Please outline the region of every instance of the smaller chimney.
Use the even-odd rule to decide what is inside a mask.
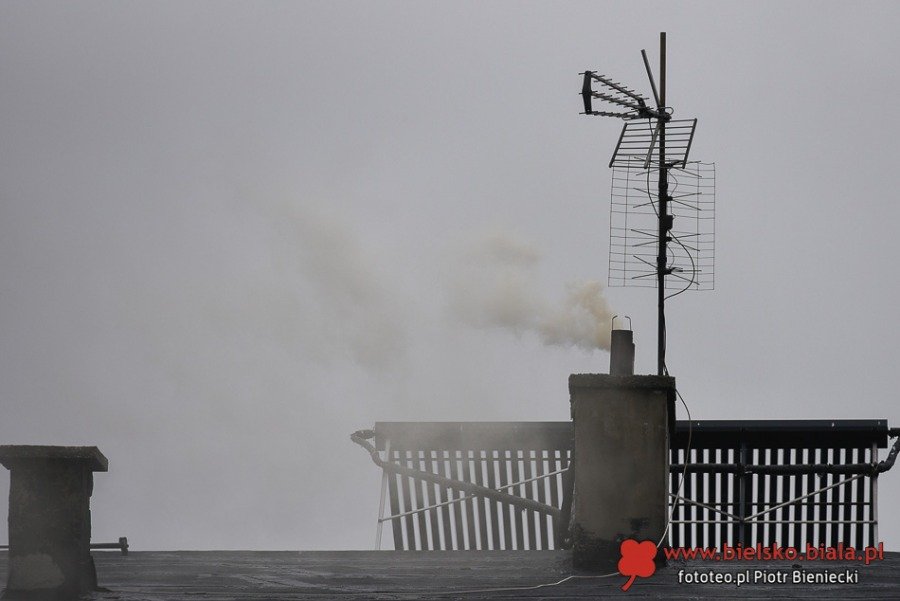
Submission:
[[[634,375],[635,346],[633,342],[633,331],[630,329],[613,329],[611,332],[610,366],[609,371],[610,375],[625,376]]]

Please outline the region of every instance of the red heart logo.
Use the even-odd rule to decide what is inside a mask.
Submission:
[[[657,553],[657,548],[655,542],[647,540],[640,542],[633,539],[625,539],[620,546],[621,558],[618,563],[618,569],[621,574],[630,578],[621,588],[626,592],[638,576],[645,578],[651,576],[655,571],[656,566],[653,560]]]

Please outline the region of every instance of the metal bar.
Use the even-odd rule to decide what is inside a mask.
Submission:
[[[711,507],[715,500],[713,479],[716,475],[697,474],[698,490],[698,495],[705,500],[707,505]],[[699,544],[710,546],[717,544],[713,540],[713,532],[711,528],[707,528],[705,532],[698,528],[697,536],[702,542]],[[705,449],[697,448],[696,455],[698,461],[704,461],[715,455],[715,451],[711,449]],[[704,519],[712,517],[710,510],[705,507],[702,512]]]
[[[835,500],[835,502],[841,501],[848,501],[852,499],[853,488],[853,483],[848,483],[837,489],[840,498]],[[845,525],[839,539],[846,545],[852,545],[852,540],[851,529],[849,525]],[[834,509],[838,510],[842,520],[847,520],[852,518],[852,511],[851,507],[841,504],[841,506]],[[853,460],[854,451],[851,447],[840,451],[836,449],[834,453],[843,452],[845,462]]]
[[[811,496],[803,505],[804,509],[804,519],[814,519],[816,512],[816,508]],[[803,483],[803,493],[806,494],[814,489],[814,476],[811,472],[802,476]],[[804,525],[804,544],[811,544],[815,545],[815,529],[807,525]],[[807,448],[805,453],[807,462],[815,462],[815,450],[811,448]]]
[[[777,488],[779,492],[778,502],[782,502],[793,498],[792,491],[793,475],[788,474],[777,477]],[[777,542],[782,546],[786,546],[790,545],[791,528],[783,524],[778,531],[778,535]],[[779,461],[784,464],[791,464],[791,459],[792,449],[788,448],[778,449]],[[793,511],[795,510],[796,506],[792,505],[783,507],[778,511],[778,518],[783,519],[789,522]]]
[[[487,516],[489,512],[488,501],[486,498],[477,498],[477,503],[479,511],[478,515],[479,537],[479,550],[489,550],[490,546],[490,536],[488,531]],[[475,458],[474,468],[475,474],[474,480],[477,485],[484,486],[485,482],[484,475],[485,462],[482,449],[474,452]]]
[[[400,512],[398,481],[399,477],[395,474],[389,474],[388,479],[389,500],[390,512],[393,514]],[[393,536],[394,550],[403,550],[402,524],[399,521],[392,523],[392,532]],[[391,450],[386,454],[387,460],[393,460],[392,453],[396,453]],[[387,444],[390,445],[390,439]]]
[[[839,507],[837,503],[842,492],[840,486],[830,489],[830,496],[828,510],[831,521],[838,519],[839,513]],[[835,525],[831,524],[828,528],[830,545],[837,545],[841,540],[841,532]],[[839,463],[841,450],[837,448],[832,448],[825,451],[828,452],[832,463]],[[834,484],[837,479],[833,473],[828,476],[829,483]]]
[[[739,478],[739,515],[741,523],[740,535],[738,539],[738,544],[749,544],[751,537],[751,526],[745,522],[745,518],[752,510],[752,476],[744,472],[744,475]],[[748,455],[749,451],[745,442],[742,442],[740,447],[739,456],[739,466],[746,466],[749,458]]]
[[[711,505],[707,504],[688,498],[676,495],[675,493],[670,493],[670,497],[680,502],[685,505],[694,505],[705,508],[714,512],[724,515],[737,521],[741,521],[741,518],[735,515],[721,509],[719,509]],[[681,506],[675,504],[676,508]],[[711,546],[710,544],[705,546]]]
[[[567,536],[571,517],[573,498],[575,463],[574,457],[570,449],[561,452],[561,455],[567,466],[567,471],[563,472],[561,479],[562,496],[561,503],[561,511],[558,521],[557,536],[560,540],[560,548],[569,548],[571,542]]]
[[[870,463],[836,464],[774,465],[751,465],[743,467],[743,471],[749,474],[823,474],[854,475],[858,474],[871,475],[877,468]],[[687,467],[688,471],[704,473],[725,472],[741,472],[740,464],[704,464],[690,463]],[[673,464],[669,466],[671,472],[680,472],[685,468],[684,464]]]
[[[828,508],[826,496],[822,495],[818,496],[817,511],[817,519],[822,520],[827,520],[828,514]],[[827,524],[820,524],[817,531],[818,544],[830,545],[832,543],[828,538]],[[816,450],[817,461],[822,462],[827,461],[827,448],[821,448]],[[825,475],[820,475],[819,481],[820,483],[823,479],[827,482]]]
[[[693,204],[676,199],[673,198],[672,201],[673,203],[684,207],[684,208],[699,212],[700,211],[699,207]],[[681,237],[694,237],[702,235],[698,233],[696,234],[685,234]]]
[[[695,473],[696,481],[696,498],[702,501],[709,501],[705,495],[705,474]],[[694,546],[709,546],[704,536],[704,528],[698,528],[696,534]],[[705,520],[710,516],[705,506],[701,505],[694,509],[700,519]],[[705,449],[696,449],[695,454],[696,462],[703,463],[705,458]]]
[[[387,490],[388,474],[386,470],[382,469],[382,477],[381,492],[379,506],[379,510],[376,531],[376,550],[381,550],[381,543],[383,527],[383,520],[385,504],[385,499]],[[387,447],[385,452],[385,456],[390,457],[390,442],[388,441]]]
[[[561,478],[558,475],[548,479],[550,491],[550,504],[555,507],[560,507],[560,495],[559,491]],[[551,473],[558,472],[561,467],[561,453],[563,452],[558,449],[554,449],[549,452],[552,458],[550,463]],[[552,524],[553,546],[554,549],[559,549],[561,542],[558,535],[560,531],[561,526],[558,518],[554,517]]]
[[[623,128],[615,148],[611,159],[609,164],[609,168],[613,168],[615,162],[625,134],[627,127],[627,123]]]
[[[848,505],[854,507],[859,503],[851,501],[850,502],[842,501],[837,503],[837,504],[841,506]],[[797,498],[803,495],[799,494],[795,496],[791,496],[792,500],[793,499]],[[864,507],[869,505],[868,501],[861,503]],[[727,503],[726,505],[733,505],[731,503]],[[864,478],[868,476],[860,475]],[[737,506],[736,502],[734,505]]]
[[[674,498],[677,500],[679,491],[678,486],[679,475],[670,472],[670,498]],[[669,533],[672,547],[678,547],[683,546],[681,543],[681,527],[676,528],[670,528]],[[671,515],[672,523],[681,518],[681,506],[676,502],[673,507]],[[679,459],[678,455],[682,450],[672,446],[670,454],[671,458],[670,463],[678,463]]]
[[[533,472],[531,450],[524,451],[524,474],[529,481],[529,485],[525,486],[525,498],[530,500],[534,499],[533,488]],[[535,525],[535,512],[530,509],[526,513],[526,519],[528,530],[529,550],[537,550],[537,535]]]
[[[641,52],[642,56],[650,83],[652,92],[657,106],[661,106],[662,104],[659,97],[647,55],[646,51],[642,49]]]
[[[756,496],[755,510],[758,511],[765,506],[766,501],[765,488],[766,483],[764,474],[754,474],[755,484],[755,498]],[[766,540],[765,533],[765,529],[758,526],[756,528],[756,535],[753,540],[758,543],[769,544],[772,542]],[[765,453],[764,449],[755,449],[756,456],[755,461],[756,464],[763,464],[765,460]],[[755,514],[752,514],[744,519],[749,523],[751,522]]]
[[[703,194],[700,192],[686,192],[686,193],[674,195],[671,197],[675,200],[683,198],[691,197],[696,196],[700,196]]]
[[[854,500],[858,503],[856,506],[856,520],[860,521],[864,519],[865,508],[861,502],[865,499],[865,483],[864,479],[858,479],[855,487],[855,496]],[[864,530],[861,526],[856,528],[855,547],[858,549],[862,549],[864,545]],[[862,447],[858,447],[856,453],[856,458],[857,462],[861,462],[865,461],[866,448]]]
[[[508,550],[513,550],[513,539],[512,534],[513,526],[509,503],[503,503],[501,506],[502,514],[500,523],[503,525],[503,549]],[[499,484],[501,490],[507,490],[509,479],[508,475],[509,461],[509,450],[500,450],[501,459],[498,463],[499,473]]]
[[[482,421],[470,422],[443,422],[376,422],[374,430],[361,430],[357,437],[374,438],[376,444],[381,445],[379,450],[383,450],[383,441],[390,436],[394,450],[421,449],[424,441],[428,441],[429,448],[438,449],[470,450],[476,448],[506,448],[510,449],[539,448],[547,448],[547,445],[571,445],[572,427],[571,421],[531,422],[486,422]]]
[[[694,498],[693,473],[684,472],[684,481],[683,486],[685,489],[685,496],[688,498]],[[687,527],[684,533],[684,547],[690,547],[697,546],[695,541],[694,532],[692,527]],[[696,505],[690,505],[684,508],[689,520],[695,520],[698,518],[696,510]],[[692,453],[696,458],[696,449],[686,449],[686,461],[689,463],[696,463],[692,459]]]
[[[871,511],[873,524],[872,538],[870,540],[870,545],[874,546],[880,543],[878,532],[878,472],[871,477],[871,483],[870,498],[872,505]],[[878,452],[877,443],[872,443],[872,459],[873,463],[877,460]]]
[[[720,474],[710,474],[708,480],[710,491],[709,497],[711,506],[715,509],[720,509],[724,507],[723,502],[723,496],[725,493],[725,477]],[[722,530],[714,524],[708,528],[708,536],[709,544],[713,546],[721,545]],[[725,449],[711,448],[708,452],[710,461],[719,461],[726,453]],[[711,518],[715,515],[715,511],[709,514]]]
[[[538,537],[540,549],[547,550],[550,548],[547,527],[547,521],[546,516],[538,514],[536,517],[538,522]],[[541,478],[545,472],[544,465],[544,451],[540,450],[535,452],[535,478]],[[536,479],[534,486],[537,490],[536,499],[538,502],[546,504],[546,500],[545,479]]]
[[[666,125],[660,117],[659,150],[659,158],[660,168],[658,188],[659,214],[659,246],[657,260],[658,316],[658,363],[658,375],[664,375],[666,371],[665,360],[666,338],[665,313],[664,309],[666,289],[665,284],[667,253],[668,220],[667,203],[668,187],[666,161]],[[666,32],[660,32],[660,103],[657,108],[662,111],[666,104]]]
[[[431,546],[431,540],[426,512],[417,514],[418,522],[420,545],[420,550],[428,550]],[[420,508],[426,506],[427,502],[423,487],[427,487],[427,480],[414,479],[414,483],[416,507]],[[424,472],[421,456],[422,451],[410,451],[412,457],[411,466],[419,471]]]
[[[663,120],[658,120],[656,128],[653,131],[649,146],[647,151],[645,160],[643,164],[643,169],[649,168],[651,161],[655,145],[660,133],[661,128],[665,126]]]
[[[670,524],[684,525],[699,524],[697,525],[718,524],[733,524],[738,522],[731,520],[671,520]]]
[[[468,550],[474,550],[478,549],[476,529],[477,512],[476,509],[477,499],[473,496],[467,496],[462,499],[468,498],[470,502],[466,505],[468,517],[466,521],[468,538]],[[470,457],[470,451],[463,451],[463,480],[470,482],[474,482],[471,472]]]
[[[682,161],[682,168],[686,167],[688,157],[692,143],[696,127],[697,119],[693,119],[693,124],[690,130],[690,137],[687,146],[685,150],[684,157]]]
[[[822,521],[814,520],[812,521],[801,521],[802,524],[873,524],[874,522],[870,520],[863,520],[861,521],[851,520],[847,522],[843,520],[828,520]],[[669,523],[686,524],[734,524],[738,522],[732,520],[684,520],[676,521],[674,520]],[[752,520],[750,523],[763,525],[776,524],[794,524],[795,520]]]
[[[501,529],[500,525],[501,507],[496,500],[492,499],[487,502],[490,509],[492,547],[495,551],[500,549],[500,539]],[[494,457],[495,450],[488,450],[486,453],[486,459],[487,479],[485,484],[492,489],[496,489],[497,483],[497,478],[495,472],[496,463]]]
[[[517,507],[514,512],[516,539],[516,550],[524,550],[526,547],[525,543],[524,516],[524,511]],[[513,450],[512,455],[512,479],[518,482],[521,476],[520,461],[520,453],[524,454],[524,451],[517,450]],[[514,491],[524,498],[524,494],[522,489],[524,485],[518,484],[518,490]]]
[[[90,543],[89,545],[90,549],[95,549],[99,550],[108,549],[119,549],[123,555],[127,555],[129,547],[127,540],[127,537],[120,537],[118,542],[114,543]],[[0,549],[8,549],[10,545],[0,545]]]
[[[441,517],[438,511],[434,511],[427,514],[430,523],[431,545],[431,550],[441,550],[440,521]],[[429,471],[444,476],[437,471],[435,461],[435,456],[437,452],[433,450],[426,450],[423,454],[423,471]],[[426,483],[425,488],[427,503],[432,504],[437,503],[439,498],[434,483]]]
[[[415,532],[415,523],[412,517],[407,517],[405,521],[406,533],[405,550],[416,550],[417,546]],[[401,484],[403,495],[404,506],[405,510],[412,509],[412,504],[410,488],[411,480],[407,475],[401,475]],[[408,459],[409,451],[398,453],[398,466],[402,462],[408,464]]]
[[[440,515],[442,536],[442,550],[453,550],[451,511],[449,505],[444,505],[443,510]],[[437,456],[437,461],[438,473],[448,478],[450,477],[448,460],[451,453],[450,451],[439,450],[435,452]],[[439,499],[441,503],[448,502],[452,491],[445,487],[439,485],[438,490]]]
[[[831,545],[832,541],[829,537],[827,522],[830,514],[827,495],[818,495],[817,512],[817,519],[823,523],[818,526],[818,531],[819,544]],[[814,489],[821,488],[823,484],[828,485],[829,483],[828,474],[824,473],[818,474],[814,481]],[[817,450],[817,457],[819,462],[828,462],[829,456],[829,449],[824,447]]]
[[[865,476],[861,474],[859,474],[842,480],[828,484],[828,485],[811,492],[804,495],[754,513],[744,520],[748,521],[777,509],[800,501],[811,496],[820,494],[846,483],[848,483]],[[821,522],[824,520],[813,520],[816,522]]]
[[[727,507],[736,508],[739,512],[741,505],[739,495],[739,488],[740,486],[737,473],[732,473],[727,475],[729,486],[729,498],[730,503]],[[729,543],[733,546],[739,544],[741,528],[738,524],[734,524],[730,530]],[[739,461],[739,447],[732,446],[729,450],[728,453],[732,461]]]
[[[854,520],[847,521],[839,519],[833,520],[830,519],[826,520],[820,520],[805,522],[803,523],[816,524],[821,524],[831,526],[862,523],[863,524],[870,522],[866,521],[858,522]],[[769,524],[793,523],[792,519],[785,522],[784,520],[752,520],[753,523],[771,525]]]
[[[768,495],[768,503],[773,504],[777,504],[781,501],[778,495],[778,491],[779,477],[770,474],[766,476]],[[778,544],[777,536],[778,530],[775,525],[770,525],[767,531],[767,536],[770,544]],[[778,464],[778,449],[772,449],[767,450],[768,464]],[[781,509],[775,511],[775,518],[778,519],[778,512]]]
[[[423,551],[428,551],[431,547],[431,532],[430,525],[431,521],[428,512],[423,512],[416,515],[419,525],[419,548]],[[427,495],[428,485],[428,481],[414,478],[413,483],[416,507],[424,507],[430,503]],[[430,471],[423,464],[422,457],[423,451],[411,451],[413,459],[411,465],[414,469],[421,472]]]
[[[800,492],[802,486],[802,476],[794,474],[790,475],[791,493],[794,497],[804,494]],[[796,548],[801,548],[802,530],[802,524],[796,523],[792,531],[791,544]],[[804,450],[796,448],[787,452],[792,454],[794,463],[801,463],[803,460],[802,454]],[[793,517],[796,521],[800,519],[800,512],[804,509],[803,505],[798,505],[793,508]]]
[[[449,491],[454,511],[453,513],[455,524],[455,529],[456,543],[455,550],[465,550],[466,548],[463,527],[463,511],[462,502],[465,496],[462,492],[451,489]],[[450,466],[450,479],[460,480],[460,469],[459,460],[456,454],[462,455],[462,451],[452,451],[452,458]]]

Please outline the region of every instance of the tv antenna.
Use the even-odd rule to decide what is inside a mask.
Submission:
[[[613,171],[610,231],[609,284],[615,286],[656,286],[658,293],[658,375],[668,375],[665,361],[666,345],[665,300],[690,289],[701,290],[714,288],[715,196],[715,164],[687,160],[698,119],[673,119],[673,110],[666,102],[666,32],[660,32],[659,87],[657,87],[646,51],[641,52],[653,96],[653,102],[607,76],[591,71],[583,72],[582,96],[584,105],[584,114],[619,118],[626,120],[609,164]],[[605,103],[615,110],[593,110],[597,100]],[[657,175],[656,194],[651,188],[651,177]],[[674,228],[675,217],[679,217],[679,229]],[[668,296],[667,289],[678,289]],[[670,179],[675,182],[670,190]]]

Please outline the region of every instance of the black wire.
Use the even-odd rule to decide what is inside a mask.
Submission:
[[[667,334],[665,316],[664,312],[660,314],[660,318],[662,325],[662,356],[665,357],[667,346]],[[664,358],[663,361],[663,374],[669,377],[669,373]]]
[[[695,283],[696,265],[694,261],[693,257],[688,250],[684,245],[678,238],[673,236],[673,238],[683,249],[686,253],[690,259],[692,264],[691,276],[690,280],[686,286],[677,292],[672,294],[665,297],[665,300],[672,298],[688,290]]]
[[[662,542],[666,537],[670,529],[672,518],[674,514],[676,504],[678,503],[678,498],[681,493],[682,487],[690,461],[690,453],[692,446],[692,417],[688,406],[676,386],[675,392],[685,409],[687,416],[688,429],[687,444],[684,457],[684,467],[676,491],[675,497],[667,519],[663,535],[657,545],[658,548]],[[664,368],[668,376],[668,371],[664,361]]]
[[[696,269],[696,265],[692,255],[678,237],[673,235],[673,239],[680,245],[687,255],[690,260],[692,265],[691,274],[691,279],[685,287],[677,292],[665,297],[665,300],[675,297],[689,289],[695,283]],[[673,188],[673,192],[676,190],[680,182],[678,180],[674,175],[675,185]]]

